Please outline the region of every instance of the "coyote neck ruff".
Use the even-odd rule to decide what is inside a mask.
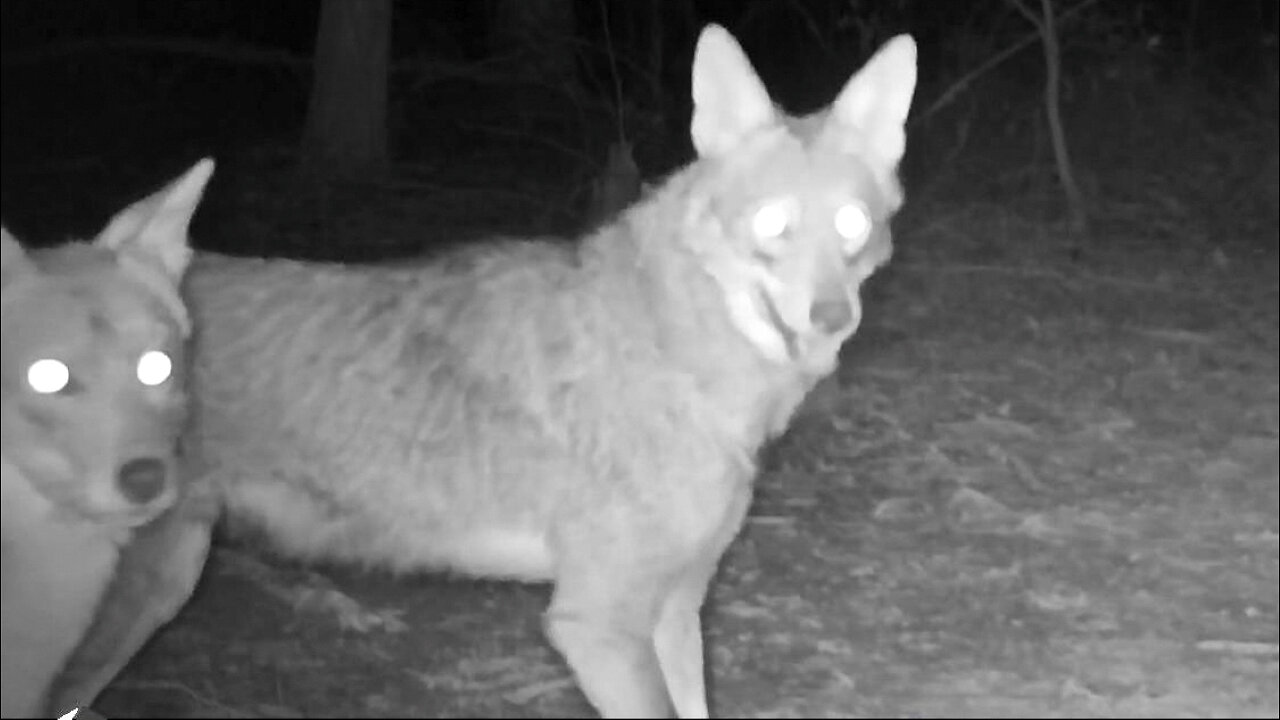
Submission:
[[[756,452],[766,439],[781,432],[807,391],[835,366],[838,350],[860,322],[859,285],[890,253],[889,219],[902,200],[895,176],[915,74],[915,49],[909,38],[891,40],[846,86],[832,106],[819,115],[793,120],[775,109],[742,51],[729,34],[714,25],[703,32],[695,58],[692,136],[699,158],[610,224],[576,245],[539,239],[489,243],[414,266],[345,266],[207,256],[196,260],[188,290],[197,329],[195,457],[224,491],[231,518],[262,528],[278,548],[297,556],[347,560],[405,570],[436,569],[555,582],[546,630],[595,707],[605,716],[707,715],[698,610],[720,557],[739,529],[748,507]]]

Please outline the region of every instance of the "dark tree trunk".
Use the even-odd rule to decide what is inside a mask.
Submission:
[[[315,50],[313,82],[303,138],[304,155],[307,160],[341,176],[375,173],[385,168],[388,161],[387,104],[392,0],[322,0]]]

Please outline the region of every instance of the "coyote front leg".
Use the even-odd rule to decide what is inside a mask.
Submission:
[[[706,690],[703,641],[700,613],[709,582],[716,569],[713,563],[708,567],[699,567],[681,577],[661,608],[655,629],[654,640],[662,671],[678,717],[683,718],[709,718]]]
[[[213,517],[206,507],[199,507],[195,501],[188,500],[140,530],[124,549],[117,570],[90,628],[56,681],[50,696],[52,710],[57,713],[91,704],[157,630],[171,620],[190,598],[205,564],[210,544]]]
[[[584,693],[603,718],[672,718],[673,711],[653,639],[655,620],[661,603],[660,584],[633,577],[620,578],[616,570],[595,563],[560,573],[545,620],[546,632],[551,643],[565,658]]]

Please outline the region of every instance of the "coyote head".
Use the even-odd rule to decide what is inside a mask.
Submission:
[[[3,346],[1,375],[4,460],[51,503],[86,518],[132,526],[149,520],[171,504],[177,493],[174,458],[184,412],[182,349],[191,326],[178,289],[191,255],[187,237],[188,224],[214,165],[207,159],[161,191],[120,211],[92,243],[72,242],[56,248],[28,253],[6,230],[3,234],[2,306]]]
[[[699,179],[691,185],[687,241],[720,286],[733,324],[770,362],[795,364],[819,373],[832,370],[840,345],[856,330],[861,318],[859,286],[892,253],[888,221],[903,201],[896,169],[905,149],[905,124],[916,81],[915,42],[905,34],[889,41],[849,80],[832,104],[819,113],[797,119],[776,108],[737,42],[722,28],[712,25],[703,31],[696,50],[692,75],[693,110],[691,130]]]

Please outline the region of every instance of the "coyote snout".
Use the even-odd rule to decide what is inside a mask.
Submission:
[[[840,335],[852,332],[855,328],[855,315],[853,305],[846,295],[841,294],[837,297],[817,297],[811,306],[809,313],[810,324],[824,335]]]
[[[169,472],[165,461],[155,457],[143,457],[127,461],[120,469],[117,475],[117,484],[126,498],[137,505],[144,505],[161,496],[168,486]]]

